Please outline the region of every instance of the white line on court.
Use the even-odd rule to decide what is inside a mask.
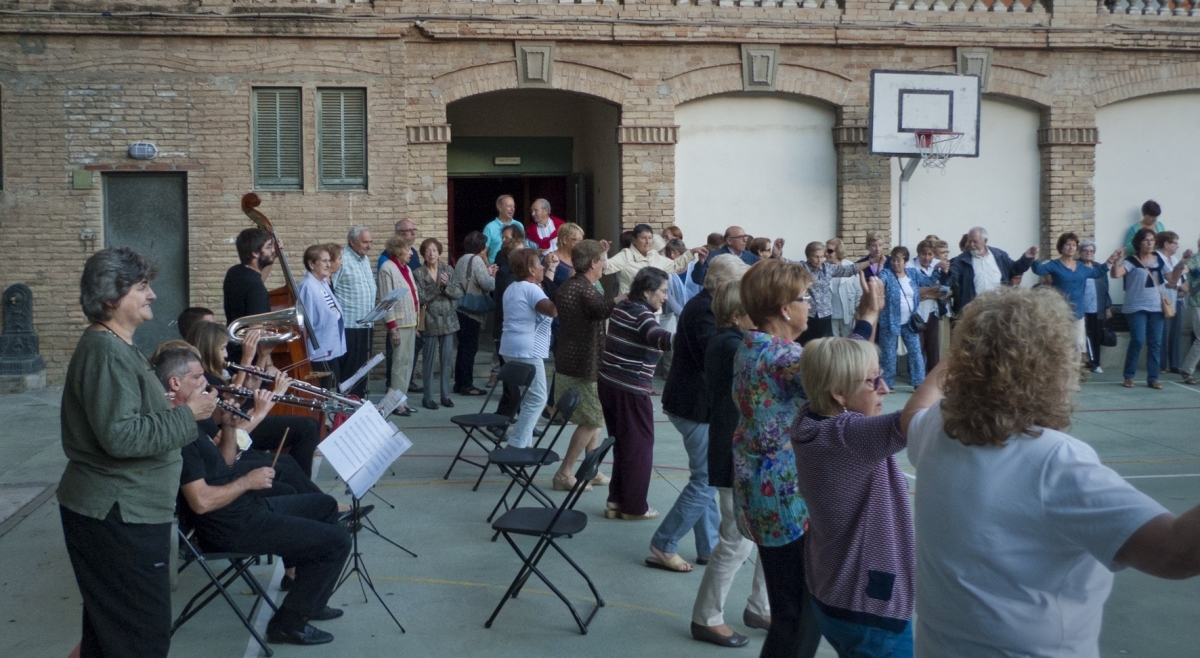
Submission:
[[[1185,385],[1179,382],[1172,381],[1167,383],[1169,383],[1179,387],[1185,390],[1192,391],[1190,392],[1200,393],[1200,390],[1197,389],[1190,386]]]
[[[1193,474],[1174,474],[1152,475],[1146,475],[1124,476],[1124,479],[1139,479],[1162,478],[1170,478],[1193,477],[1200,477],[1200,473]]]

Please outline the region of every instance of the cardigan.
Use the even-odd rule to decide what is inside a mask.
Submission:
[[[297,285],[297,295],[303,305],[320,348],[314,351],[312,341],[305,339],[304,343],[309,359],[314,362],[323,362],[338,358],[346,353],[345,320],[340,303],[328,285],[308,272]],[[328,305],[331,300],[335,307]]]
[[[484,296],[489,296],[496,286],[495,276],[488,274],[486,261],[476,254],[466,254],[457,261],[454,271],[454,275],[464,294],[472,294]],[[482,324],[486,318],[486,314],[480,314],[470,313],[460,308],[458,312]]]
[[[378,271],[378,293],[381,301],[390,291],[399,289],[403,291],[398,302],[388,311],[384,319],[390,328],[394,326],[402,328],[416,326],[418,310],[413,300],[411,289],[397,266],[392,260],[388,259]]]
[[[717,323],[712,311],[713,298],[708,290],[704,290],[685,304],[680,314],[674,340],[672,362],[662,396],[662,406],[665,413],[697,423],[710,423],[711,407],[705,403],[705,355],[709,342],[717,332]]]
[[[886,304],[880,315],[879,322],[879,333],[889,333],[894,336],[900,333],[901,327],[902,302],[901,293],[902,288],[895,273],[889,267],[882,270],[879,275],[880,279],[884,283]],[[919,288],[938,284],[938,279],[924,274],[917,267],[905,267],[905,271],[910,283],[910,307],[915,314],[919,301]]]
[[[554,295],[553,300],[558,312],[559,330],[555,351],[555,372],[593,382],[597,380],[600,354],[604,347],[606,322],[616,305],[614,301],[606,299],[583,274],[577,273],[560,285]]]
[[[653,391],[653,376],[655,368],[664,351],[670,347],[671,334],[659,326],[650,307],[643,303],[626,299],[617,304],[611,315],[599,366],[599,381],[633,394],[647,395]]]
[[[973,255],[969,251],[965,251],[953,258],[951,262],[948,284],[953,295],[953,312],[958,316],[964,306],[974,300],[977,295],[975,287],[975,277],[972,262]],[[1035,259],[1023,256],[1015,262],[1009,255],[1002,250],[989,246],[987,251],[991,252],[1001,276],[1001,285],[1009,285],[1012,277],[1022,274],[1032,266]]]
[[[460,326],[457,316],[455,301],[463,295],[462,287],[454,275],[454,271],[447,263],[438,262],[438,275],[447,274],[448,282],[444,285],[435,280],[424,265],[416,270],[415,280],[421,304],[425,312],[425,328],[422,335],[431,336],[441,336],[457,332]]]
[[[703,376],[706,391],[704,397],[709,414],[708,447],[707,453],[708,467],[708,485],[715,487],[731,488],[733,484],[732,438],[738,424],[739,414],[732,394],[734,359],[743,337],[742,331],[733,326],[718,331],[708,342],[704,357],[705,366]]]

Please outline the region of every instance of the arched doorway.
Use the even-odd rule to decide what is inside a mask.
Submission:
[[[511,194],[517,202],[517,217],[524,224],[530,223],[529,207],[536,198],[544,198],[551,204],[553,216],[582,225],[587,236],[616,240],[620,223],[620,153],[616,138],[620,109],[616,105],[578,93],[538,89],[534,90],[508,90],[472,96],[449,104],[446,111],[453,138],[447,150],[449,232],[455,256],[461,252],[462,241],[471,230],[480,230],[496,216],[494,201],[502,194]]]

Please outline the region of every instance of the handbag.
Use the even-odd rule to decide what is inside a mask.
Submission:
[[[914,333],[921,333],[926,329],[927,323],[920,319],[919,315],[915,312],[913,312],[906,325],[909,330]]]
[[[459,299],[458,306],[460,310],[468,313],[480,315],[486,314],[495,308],[495,302],[491,295],[481,295],[465,292],[469,288],[469,284],[464,284],[464,295]],[[467,276],[469,279],[471,269],[468,263],[467,272]],[[472,253],[471,258],[478,257]]]
[[[1153,277],[1153,273],[1147,269],[1147,274],[1151,279],[1157,292],[1160,296],[1162,312],[1165,319],[1169,319],[1174,318],[1176,314],[1174,305],[1160,288],[1158,283]],[[1163,267],[1165,269],[1165,263]]]
[[[1104,347],[1116,347],[1117,343],[1117,336],[1116,332],[1110,329],[1106,320],[1102,327],[1101,339],[1100,340],[1100,345]]]
[[[416,326],[416,331],[422,333],[426,330],[426,309],[423,305],[419,310],[418,314],[418,318]]]

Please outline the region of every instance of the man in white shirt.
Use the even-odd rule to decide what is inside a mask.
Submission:
[[[1014,262],[1006,252],[988,245],[988,235],[986,229],[974,226],[968,233],[967,250],[951,260],[949,284],[954,297],[953,302],[955,315],[959,314],[962,308],[980,294],[1004,285],[1009,285],[1013,277],[1021,275],[1031,267],[1038,253],[1038,246],[1031,246],[1020,259]]]
[[[365,364],[369,356],[371,323],[359,324],[359,319],[366,316],[374,307],[377,292],[375,274],[369,255],[372,244],[372,232],[364,226],[355,226],[348,232],[347,239],[348,250],[343,253],[343,266],[332,276],[332,289],[340,304],[345,315],[345,329],[346,351],[339,366],[344,377],[349,377]],[[349,392],[365,399],[367,388],[367,378],[363,377]]]

